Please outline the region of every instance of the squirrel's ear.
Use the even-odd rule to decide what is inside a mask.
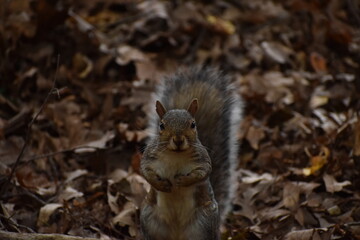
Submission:
[[[156,101],[156,111],[157,113],[160,118],[161,120],[165,114],[167,110],[165,108],[161,103],[160,101]]]
[[[194,98],[190,104],[187,111],[190,113],[192,117],[195,117],[195,115],[198,109],[198,99],[196,98]]]

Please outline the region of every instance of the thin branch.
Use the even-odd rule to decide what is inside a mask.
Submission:
[[[12,226],[11,227],[17,231],[21,231],[18,229],[22,228],[29,232],[34,233],[35,233],[32,229],[24,225],[21,225],[17,223],[10,217],[6,217],[5,215],[1,214],[0,213],[0,218],[2,218],[6,221],[8,221],[8,224]]]
[[[0,198],[2,197],[7,190],[13,176],[17,167],[20,162],[23,155],[29,142],[32,128],[32,126],[44,108],[48,101],[50,97],[53,93],[55,90],[56,79],[58,72],[60,55],[58,55],[57,60],[56,72],[54,78],[52,87],[48,93],[38,112],[36,114],[32,119],[28,126],[28,128],[26,134],[25,141],[17,158],[14,165],[8,178],[5,182],[1,190],[0,191]]]
[[[0,231],[0,239],[5,240],[98,240],[95,238],[87,238],[72,236],[61,234],[49,234],[29,233],[18,233],[10,232]]]
[[[84,149],[102,150],[105,148],[94,147],[92,146],[78,146],[73,148],[61,150],[60,151],[52,152],[40,155],[36,155],[28,158],[23,161],[26,162],[27,162],[39,159],[51,157],[60,154],[71,153],[77,151],[75,150]]]
[[[200,30],[199,34],[198,34],[194,44],[191,46],[188,54],[184,61],[186,63],[190,63],[196,56],[197,51],[201,45],[207,32],[206,28],[204,27],[203,26]]]

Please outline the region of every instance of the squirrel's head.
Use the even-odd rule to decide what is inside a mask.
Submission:
[[[187,110],[183,109],[175,109],[167,111],[163,105],[158,101],[156,103],[156,111],[160,118],[159,131],[160,143],[165,145],[169,150],[176,151],[183,151],[187,150],[190,146],[196,142],[197,138],[196,124],[194,117],[197,111],[198,107],[198,101],[195,97],[190,104]]]

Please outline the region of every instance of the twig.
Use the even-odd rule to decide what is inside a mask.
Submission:
[[[205,27],[202,27],[196,39],[194,44],[190,47],[190,50],[188,55],[185,59],[184,61],[185,63],[189,63],[195,58],[196,54],[196,53],[204,39],[205,35],[206,35],[207,31]]]
[[[71,153],[79,149],[89,149],[100,150],[105,148],[101,148],[90,146],[77,146],[79,147],[69,148],[71,149],[66,149],[54,152],[46,153],[48,154],[37,155],[30,157],[24,160],[24,162],[27,162],[39,159],[51,157],[56,155],[61,154]]]
[[[28,126],[28,128],[26,134],[25,141],[17,158],[14,165],[8,178],[5,182],[3,186],[0,190],[0,198],[2,197],[7,190],[10,182],[21,159],[24,153],[30,139],[31,132],[32,128],[32,126],[44,108],[48,101],[50,96],[51,96],[56,89],[55,87],[57,74],[58,72],[60,55],[58,55],[57,60],[57,65],[52,87],[46,97],[39,110],[36,114],[32,119]]]
[[[5,215],[1,214],[0,213],[0,218],[2,218],[10,223],[7,224],[10,224],[13,229],[17,231],[20,231],[19,228],[22,228],[29,232],[34,233],[34,231],[30,228],[24,225],[20,225],[15,222],[11,217],[6,217]]]
[[[29,233],[18,233],[10,232],[0,231],[0,239],[5,240],[98,240],[94,238],[88,238],[78,237],[60,234],[49,234]]]

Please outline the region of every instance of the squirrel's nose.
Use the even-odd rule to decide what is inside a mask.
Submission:
[[[185,137],[183,136],[174,136],[173,139],[174,144],[178,147],[181,147],[183,144],[185,140]]]

